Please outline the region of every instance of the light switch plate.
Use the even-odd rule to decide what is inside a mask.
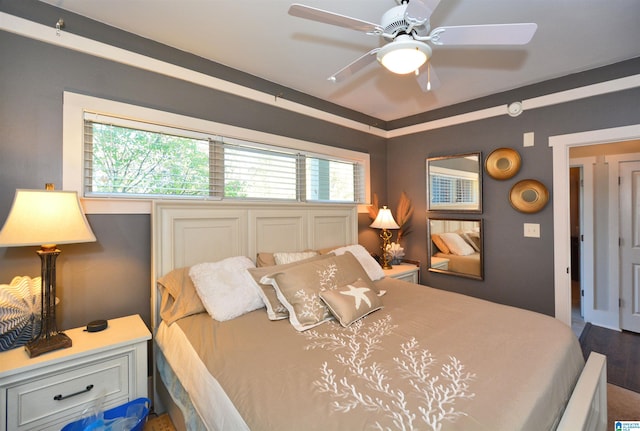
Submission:
[[[528,132],[523,134],[523,146],[526,147],[530,147],[534,146],[534,132]]]
[[[524,237],[540,238],[540,224],[536,223],[524,223]]]

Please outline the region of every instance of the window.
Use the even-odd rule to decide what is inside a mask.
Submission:
[[[436,167],[432,167],[429,175],[430,195],[432,209],[438,209],[439,206],[446,205],[446,207],[465,209],[471,205],[475,205],[479,203],[478,186],[478,175],[469,172],[445,169]]]
[[[477,203],[478,199],[475,193],[476,188],[473,180],[463,178],[434,175],[432,177],[432,190],[431,188],[432,202],[437,204],[441,203],[458,204]]]
[[[160,198],[183,199],[231,199],[364,203],[368,192],[368,154],[351,151],[238,128],[121,103],[65,92],[65,111],[63,180],[65,189],[76,189],[89,199],[103,199],[126,206],[125,201],[137,202]],[[79,137],[69,129],[79,114],[83,125],[81,159],[73,161],[69,154],[79,154],[70,140]],[[70,175],[69,171],[75,171],[80,181]]]
[[[209,195],[209,144],[207,140],[172,134],[163,133],[116,125],[112,120],[108,123],[93,121],[87,118],[88,113],[85,117],[85,159],[84,196],[90,197],[123,196],[145,197],[164,196],[205,197]]]

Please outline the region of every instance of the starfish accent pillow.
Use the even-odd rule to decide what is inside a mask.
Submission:
[[[369,283],[359,279],[353,283],[349,283],[334,290],[324,291],[320,293],[320,297],[327,306],[335,318],[339,321],[342,326],[346,327],[365,316],[383,307],[381,298],[371,289]]]
[[[376,295],[380,292],[352,253],[346,253],[339,256],[331,255],[321,260],[308,260],[287,269],[273,269],[272,273],[264,275],[260,280],[260,284],[268,284],[274,287],[278,300],[286,307],[289,314],[289,321],[296,330],[304,331],[332,319],[332,314],[320,297],[321,292],[337,289],[360,280]]]

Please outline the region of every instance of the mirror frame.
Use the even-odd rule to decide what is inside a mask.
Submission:
[[[426,160],[426,180],[427,186],[426,190],[427,194],[427,211],[471,213],[482,214],[482,180],[483,176],[482,157],[482,152],[474,152],[470,153],[453,155],[428,158]],[[465,208],[454,204],[449,206],[446,204],[436,204],[432,202],[431,195],[431,173],[436,167],[437,162],[442,161],[449,161],[455,159],[465,159],[472,156],[478,157],[477,158],[476,172],[478,180],[478,188],[477,192],[478,196],[478,201],[474,208]]]
[[[483,219],[456,218],[434,217],[428,217],[427,222],[427,262],[426,266],[428,271],[445,274],[480,280],[484,280],[484,257],[483,234]],[[445,222],[449,221],[462,223],[466,222],[478,224],[479,232],[479,270],[477,274],[461,272],[450,269],[451,264],[451,260],[448,260],[446,270],[439,266],[433,265],[443,265],[443,262],[433,263],[433,258],[436,252],[439,251],[433,242],[432,237],[433,232],[432,221],[441,221]],[[454,259],[464,259],[464,256],[458,256]]]

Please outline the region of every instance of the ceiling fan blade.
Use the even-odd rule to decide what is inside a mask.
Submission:
[[[512,24],[474,25],[460,26],[451,26],[439,27],[433,30],[430,35],[431,42],[436,45],[522,45],[526,44],[531,40],[537,29],[537,24],[533,23],[515,23]]]
[[[288,13],[293,16],[333,25],[368,33],[381,34],[383,30],[380,25],[358,19],[335,13],[299,4],[292,4],[289,9]]]
[[[380,48],[375,48],[357,59],[341,69],[330,77],[327,79],[336,83],[341,81],[356,73],[368,65],[376,60],[376,55]]]
[[[439,4],[441,0],[410,0],[405,11],[405,19],[408,23],[416,25],[421,25],[428,21],[434,11]]]
[[[432,91],[440,86],[440,81],[434,69],[431,65],[431,62],[429,61],[419,69],[419,72],[416,79],[422,91],[426,93]]]

